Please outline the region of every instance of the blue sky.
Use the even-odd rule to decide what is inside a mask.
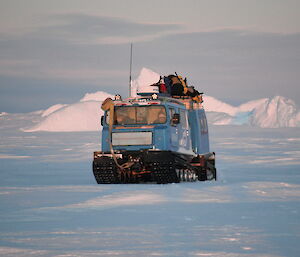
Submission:
[[[299,86],[300,74],[300,19],[298,13],[300,1],[266,0],[262,1],[248,0],[200,1],[202,0],[174,1],[143,1],[139,0],[121,1],[96,1],[63,0],[59,1],[21,0],[0,1],[0,111],[13,112],[26,112],[46,108],[55,103],[70,103],[78,100],[86,93],[100,90],[127,95],[130,42],[134,44],[133,76],[137,76],[143,66],[162,74],[177,72],[187,77],[189,82],[205,93],[233,104],[237,104],[248,100],[279,95],[288,97],[299,103],[300,93]]]

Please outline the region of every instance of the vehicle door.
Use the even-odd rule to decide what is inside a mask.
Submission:
[[[179,110],[180,118],[180,123],[178,127],[179,136],[178,141],[179,139],[179,145],[185,149],[185,150],[189,150],[191,146],[191,142],[189,132],[189,126],[187,112],[185,109],[181,109]]]
[[[169,150],[178,150],[179,140],[179,128],[178,130],[179,124],[174,124],[172,121],[172,119],[175,113],[177,113],[175,108],[169,108],[170,126],[170,135],[171,147],[174,148]]]

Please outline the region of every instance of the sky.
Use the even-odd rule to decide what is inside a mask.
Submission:
[[[99,91],[106,91],[112,94],[119,93],[126,97],[128,91],[130,43],[133,43],[133,78],[137,77],[140,70],[145,67],[164,75],[176,72],[187,78],[190,85],[194,85],[198,90],[232,104],[239,104],[249,100],[280,95],[290,98],[299,105],[300,91],[300,17],[298,13],[300,1],[296,0],[171,0],[154,0],[150,1],[138,0],[117,1],[89,0],[53,0],[49,1],[37,0],[0,0],[0,112],[26,112],[45,109],[54,104],[71,103],[80,99],[84,94]]]

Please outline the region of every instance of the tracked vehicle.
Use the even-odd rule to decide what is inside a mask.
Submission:
[[[207,121],[202,102],[202,94],[192,97],[184,94],[176,95],[167,92],[161,93],[159,89],[157,93],[141,93],[137,96],[123,100],[119,95],[113,100],[109,98],[102,103],[102,108],[105,112],[101,119],[102,129],[102,150],[94,152],[93,173],[98,184],[151,182],[162,184],[169,183],[178,183],[182,181],[190,182],[200,180],[200,181],[217,179],[215,164],[215,153],[210,151]]]

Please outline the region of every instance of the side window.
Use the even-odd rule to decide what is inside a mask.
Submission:
[[[170,120],[171,121],[173,116],[175,112],[174,108],[170,108],[169,110]]]
[[[107,111],[106,111],[104,115],[104,117],[106,124],[109,124],[109,117],[110,117],[109,113],[111,112]]]
[[[182,127],[186,129],[188,128],[187,118],[186,111],[181,109],[180,110],[180,116]]]
[[[207,122],[205,114],[201,113],[200,119],[201,129],[201,133],[203,134],[208,133],[208,129]]]

